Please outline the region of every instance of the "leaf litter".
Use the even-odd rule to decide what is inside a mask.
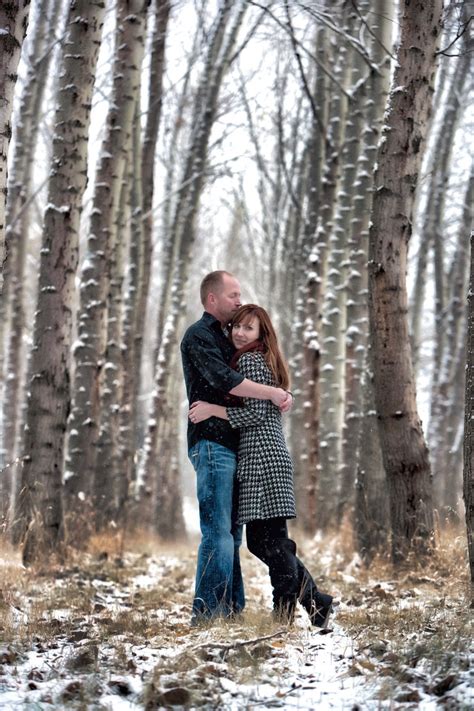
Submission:
[[[444,551],[428,569],[397,573],[384,561],[366,571],[350,550],[334,538],[332,542],[315,539],[305,545],[304,558],[323,589],[335,593],[342,602],[329,634],[313,629],[301,610],[292,628],[279,626],[270,618],[271,590],[265,567],[244,550],[242,556],[248,608],[240,619],[192,629],[189,622],[195,563],[194,545],[167,547],[160,543],[145,553],[132,550],[118,556],[104,550],[78,555],[73,564],[41,570],[25,570],[12,556],[4,555],[0,565],[0,709],[109,709],[113,711],[170,708],[259,709],[423,709],[472,709],[472,616],[468,600],[467,575],[459,576],[459,560],[464,554],[458,538],[456,550]]]

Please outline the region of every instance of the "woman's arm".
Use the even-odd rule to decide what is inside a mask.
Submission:
[[[202,401],[195,401],[190,407],[188,414],[189,419],[194,423],[198,423],[212,417],[216,417],[227,420],[228,419],[226,409],[226,407]]]
[[[243,407],[232,407],[230,406],[226,408],[227,418],[232,428],[237,429],[249,426],[257,425],[267,418],[271,406],[268,401],[264,401],[250,397],[243,398]],[[271,377],[269,373],[268,367],[261,356],[256,356],[251,353],[247,353],[241,356],[238,363],[239,371],[247,379],[260,384],[267,385]]]
[[[257,425],[267,417],[269,405],[268,401],[251,398],[243,398],[241,407],[226,407],[197,400],[190,408],[188,415],[192,422],[197,423],[213,416],[228,420],[232,428],[237,429],[248,426]],[[268,383],[269,375],[267,366],[260,358],[256,358],[251,354],[244,354],[239,361],[239,371],[254,382],[263,384]]]
[[[208,382],[216,389],[241,397],[249,397],[266,400],[270,400],[284,412],[288,411],[291,406],[291,399],[283,389],[255,382],[242,378],[242,374],[235,371],[225,362],[222,354],[210,332],[202,328],[199,332],[187,332],[181,344],[181,349],[186,358],[200,374]]]
[[[279,388],[262,383],[257,382],[252,378],[246,377],[241,383],[230,390],[229,394],[235,395],[241,397],[253,398],[267,400],[271,400],[273,404],[279,407],[282,412],[286,412],[291,408],[292,402],[292,398],[291,394],[281,388]]]

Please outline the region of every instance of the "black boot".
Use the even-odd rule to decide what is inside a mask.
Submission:
[[[282,599],[277,602],[274,600],[273,618],[276,623],[289,626],[293,624],[295,618],[296,604],[296,599],[293,595],[291,598]]]
[[[318,591],[311,603],[311,607],[308,611],[310,619],[312,625],[323,629],[327,628],[330,615],[334,612],[333,603],[333,598],[332,596]]]

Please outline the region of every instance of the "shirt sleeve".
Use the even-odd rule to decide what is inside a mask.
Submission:
[[[206,329],[201,329],[195,332],[184,341],[182,347],[192,365],[209,384],[217,390],[228,392],[238,385],[244,380],[244,376],[240,373],[232,369],[225,361],[222,353],[213,337],[211,332]]]
[[[227,414],[230,426],[234,429],[257,425],[266,419],[268,416],[270,408],[275,407],[269,400],[261,400],[253,398],[242,398],[243,407],[226,407]],[[268,368],[264,362],[259,358],[254,357],[250,352],[241,356],[239,360],[239,371],[244,377],[261,384],[269,384],[269,375]]]

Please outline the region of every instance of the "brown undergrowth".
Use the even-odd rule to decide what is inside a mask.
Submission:
[[[110,675],[128,674],[137,668],[137,661],[130,653],[131,645],[158,650],[174,648],[177,652],[150,669],[141,699],[146,709],[157,705],[217,703],[215,682],[226,667],[241,684],[256,678],[269,655],[278,654],[285,645],[300,645],[298,629],[279,630],[271,618],[268,597],[258,587],[250,588],[248,609],[237,625],[222,622],[196,635],[188,625],[193,584],[196,542],[166,545],[140,532],[124,539],[119,531],[92,536],[86,550],[78,551],[69,546],[65,562],[24,569],[18,552],[4,544],[0,550],[0,636],[4,651],[4,664],[17,663],[30,648],[47,649],[56,645],[81,645],[80,652],[67,651],[68,670],[88,670],[97,683],[104,666]],[[378,557],[367,570],[353,552],[351,528],[346,524],[342,530],[314,540],[304,540],[297,534],[299,554],[316,579],[320,588],[341,598],[337,622],[354,642],[354,655],[348,674],[378,679],[378,698],[417,702],[420,692],[448,701],[469,664],[469,645],[472,635],[466,544],[462,532],[452,528],[440,533],[437,550],[428,562],[409,561],[403,568],[394,569],[387,558]],[[244,577],[249,580],[259,562],[243,551]],[[93,681],[90,677],[77,693],[86,697]]]
[[[445,698],[449,707],[449,693],[460,681],[460,673],[468,670],[473,655],[472,592],[469,579],[466,536],[462,529],[450,526],[438,532],[436,548],[429,559],[421,561],[410,559],[402,566],[394,567],[388,557],[378,556],[368,568],[362,565],[351,546],[352,535],[348,526],[328,541],[330,552],[325,582],[335,585],[343,603],[336,620],[357,643],[358,653],[353,669],[353,675],[371,673],[387,678],[380,688],[380,698],[414,702],[421,701],[417,687],[436,697]],[[395,690],[401,683],[402,689]]]

